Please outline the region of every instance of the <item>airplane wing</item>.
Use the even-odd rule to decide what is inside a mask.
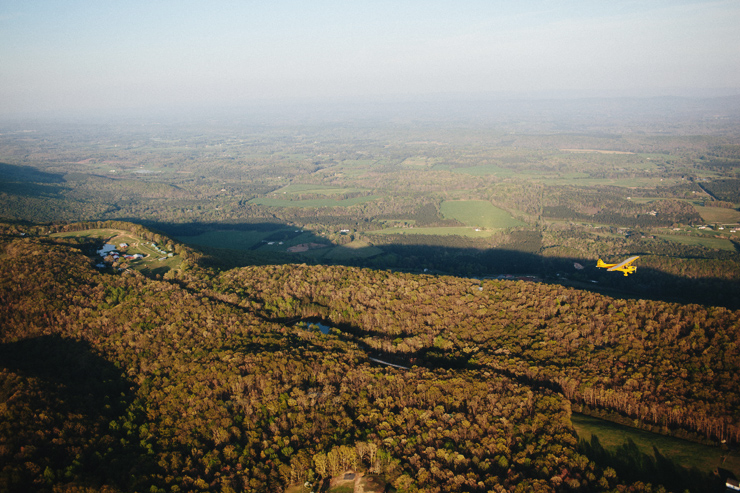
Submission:
[[[638,256],[633,256],[614,266],[607,269],[609,271],[614,271],[624,267],[630,264],[640,257]]]

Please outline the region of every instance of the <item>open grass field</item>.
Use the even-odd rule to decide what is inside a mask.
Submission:
[[[523,226],[524,223],[515,219],[507,212],[494,206],[490,202],[481,200],[461,200],[457,201],[444,201],[441,205],[441,212],[444,217],[450,219],[455,219],[473,228],[494,229],[503,229],[512,227]]]
[[[346,207],[375,200],[380,198],[374,194],[369,196],[358,197],[341,200],[328,198],[324,199],[292,200],[280,198],[256,198],[251,200],[250,203],[271,207],[298,207],[302,208],[335,207]]]
[[[623,426],[618,424],[592,417],[573,413],[571,420],[579,438],[589,440],[593,434],[597,435],[601,444],[605,449],[612,450],[625,443],[630,439],[638,446],[643,453],[652,455],[654,445],[662,455],[687,468],[696,468],[705,472],[713,472],[718,466],[731,471],[737,476],[740,476],[740,452],[736,451],[731,452],[714,447]]]
[[[408,228],[396,227],[366,232],[369,234],[376,234],[380,235],[397,234],[416,235],[461,236],[476,238],[486,238],[494,235],[497,232],[490,230],[475,231],[475,229],[470,227],[432,227]]]
[[[687,245],[695,245],[702,246],[706,248],[730,251],[735,251],[734,245],[730,240],[722,238],[703,237],[683,235],[657,235],[659,238]]]
[[[274,231],[245,231],[220,230],[216,231],[209,231],[196,236],[179,237],[176,239],[185,243],[209,247],[222,248],[237,250],[249,250],[266,238],[274,233]]]
[[[740,223],[740,211],[733,209],[727,209],[723,208],[694,205],[694,207],[705,222],[709,223],[730,224],[735,224]]]
[[[272,227],[258,227],[248,230],[220,230],[210,231],[194,236],[181,236],[176,239],[185,243],[207,247],[235,250],[268,250],[285,252],[288,248],[299,244],[316,242],[317,238],[312,232],[296,229],[295,227],[275,225]]]
[[[631,196],[630,201],[636,203],[640,203],[644,204],[647,203],[651,203],[662,199],[658,197],[632,197]]]
[[[163,275],[170,271],[179,269],[182,263],[182,258],[176,255],[176,256],[164,258],[163,260],[159,260],[161,256],[157,257],[153,260],[146,260],[148,259],[134,261],[130,264],[130,268],[137,270],[145,274],[155,275],[158,274]]]
[[[323,258],[336,261],[347,260],[353,258],[367,258],[384,253],[381,249],[361,240],[357,240],[345,245],[336,246],[332,248],[324,254]]]
[[[327,491],[327,493],[352,493],[354,492],[354,488],[353,484],[342,484],[330,487]]]
[[[311,232],[296,232],[294,227],[265,230],[241,231],[225,230],[207,232],[197,236],[180,237],[176,238],[182,242],[200,246],[233,250],[254,250],[258,252],[276,252],[287,253],[289,247],[304,244],[312,244],[319,241],[324,245],[324,240],[320,240]],[[381,249],[375,247],[364,241],[357,240],[345,245],[329,245],[323,248],[315,247],[298,253],[316,259],[324,259],[334,261],[340,261],[355,258],[367,258],[383,253]]]
[[[119,237],[122,238],[121,242],[128,242],[128,240],[135,241],[139,241],[139,239],[125,231],[113,229],[89,229],[89,230],[69,232],[57,233],[52,234],[49,236],[56,238],[69,238],[73,237],[80,238],[89,238],[104,239],[106,240]]]

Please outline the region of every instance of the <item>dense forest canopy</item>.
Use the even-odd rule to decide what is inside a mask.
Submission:
[[[517,124],[465,126],[433,123],[328,125],[213,124],[141,125],[4,125],[0,140],[0,491],[325,491],[349,470],[361,474],[369,491],[678,491],[712,491],[723,486],[720,475],[679,467],[659,454],[647,457],[627,447],[615,459],[594,440],[579,443],[571,419],[573,412],[615,420],[642,429],[722,447],[728,460],[740,443],[740,289],[737,128],[732,121],[690,120],[668,130],[653,122],[631,132],[628,118],[597,131],[559,129],[517,131]],[[627,277],[596,268],[596,260],[614,261],[638,254],[637,272]]]
[[[187,253],[194,267],[159,281],[133,271],[101,273],[90,256],[99,242],[10,233],[17,226],[6,226],[2,237],[1,342],[4,413],[2,485],[7,490],[60,488],[71,491],[91,487],[119,491],[150,489],[210,490],[278,489],[306,481],[313,485],[348,468],[380,475],[399,490],[485,491],[507,489],[654,491],[642,482],[623,483],[614,471],[581,454],[570,423],[571,409],[616,411],[656,430],[736,443],[739,437],[738,348],[740,313],[723,309],[643,301],[636,303],[555,285],[518,281],[482,281],[341,267],[296,265],[253,267],[218,272],[198,267],[199,254]],[[300,320],[322,321],[333,328],[326,334]],[[381,367],[370,358],[390,360],[410,369]]]

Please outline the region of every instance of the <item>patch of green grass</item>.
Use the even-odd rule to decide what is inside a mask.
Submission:
[[[177,239],[185,243],[209,247],[222,248],[237,250],[247,250],[259,243],[265,238],[274,233],[273,231],[220,231],[209,231],[196,236],[178,237]]]
[[[449,236],[453,235],[477,238],[487,238],[497,233],[492,230],[485,230],[477,231],[473,228],[467,227],[437,227],[415,228],[402,228],[389,228],[381,230],[370,231],[366,234],[378,234],[382,235],[395,234],[422,235],[430,235]]]
[[[740,222],[740,211],[732,209],[694,205],[694,207],[702,218],[702,219],[708,223],[733,224]]]
[[[89,230],[69,232],[55,233],[51,234],[50,237],[61,238],[77,237],[88,238],[97,238],[101,239],[106,238],[111,238],[120,235],[125,235],[124,231],[112,229],[89,229]],[[129,237],[133,239],[133,236]]]
[[[151,259],[132,261],[129,265],[130,268],[137,270],[145,274],[150,274],[154,275],[158,274],[163,275],[171,270],[175,270],[179,269],[182,263],[182,258],[178,256],[168,257],[160,261],[161,255],[156,256]]]
[[[210,231],[194,236],[184,236],[176,238],[181,242],[206,247],[233,250],[273,250],[285,252],[288,247],[303,243],[315,242],[317,238],[312,232],[301,232],[292,227],[276,227],[272,229],[236,230],[222,230]]]
[[[644,204],[647,203],[651,203],[661,199],[662,198],[654,197],[631,197],[630,200],[631,202]]]
[[[682,244],[696,246],[702,246],[706,248],[730,251],[735,251],[734,245],[729,239],[694,236],[680,235],[655,235],[660,238]]]
[[[353,485],[349,485],[343,484],[344,485],[339,485],[331,487],[327,490],[327,493],[353,493],[354,491],[354,487]]]
[[[460,200],[458,201],[444,201],[441,205],[441,211],[444,217],[455,219],[471,227],[489,229],[500,229],[521,226],[525,223],[515,219],[507,212],[494,206],[490,202],[481,200]]]
[[[624,426],[597,418],[574,413],[571,418],[574,427],[580,439],[590,440],[593,434],[597,435],[602,446],[608,450],[613,450],[631,439],[643,453],[653,455],[653,446],[657,448],[662,455],[682,466],[689,468],[695,467],[704,472],[713,472],[718,466],[731,471],[736,475],[740,475],[740,455],[737,451],[731,452],[714,447]]]
[[[357,240],[345,245],[337,246],[329,250],[322,258],[338,261],[354,258],[368,258],[377,255],[382,254],[383,250],[364,241]]]

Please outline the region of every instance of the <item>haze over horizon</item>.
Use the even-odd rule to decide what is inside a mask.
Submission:
[[[170,1],[153,2],[101,3],[80,0],[61,3],[34,1],[0,4],[0,116],[25,116],[116,112],[143,113],[155,110],[200,111],[208,107],[303,104],[328,102],[419,101],[494,99],[685,96],[704,97],[740,95],[740,3],[733,1],[672,1],[596,3],[584,1],[466,2],[314,2],[280,1],[271,3]]]

